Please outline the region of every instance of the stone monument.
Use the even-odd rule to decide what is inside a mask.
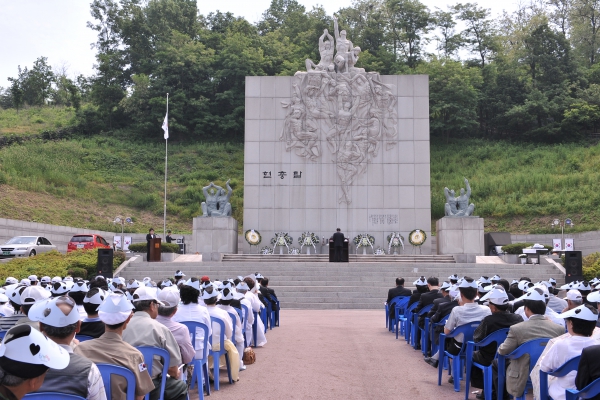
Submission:
[[[193,219],[193,246],[203,257],[203,261],[219,261],[223,253],[228,253],[233,254],[237,253],[238,247],[237,233],[238,227],[237,221],[231,217],[232,213],[230,201],[232,190],[229,184],[230,180],[226,182],[227,193],[222,187],[216,185],[212,182],[207,186],[202,189],[206,200],[201,203],[201,207],[203,215]]]
[[[287,232],[294,238],[307,230],[328,238],[338,226],[351,239],[357,234],[367,232],[375,237],[376,244],[387,247],[386,236],[392,232],[407,233],[415,229],[431,232],[428,76],[384,76],[356,67],[362,49],[353,45],[334,17],[334,36],[325,30],[319,40],[320,61],[306,60],[306,71],[299,71],[292,77],[246,77],[245,167],[244,180],[244,229],[257,229],[267,239],[277,232]],[[430,243],[422,245],[424,254],[430,253]]]
[[[473,203],[468,204],[471,194],[471,188],[467,179],[464,178],[466,190],[461,187],[459,197],[454,197],[456,192],[445,187],[444,192],[447,201],[445,204],[445,217],[436,222],[437,236],[437,253],[441,255],[453,255],[457,262],[470,263],[475,263],[477,255],[484,255],[484,219],[472,215],[475,207]]]

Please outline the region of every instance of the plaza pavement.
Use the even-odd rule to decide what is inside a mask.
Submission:
[[[255,349],[258,361],[240,373],[240,381],[232,386],[226,381],[226,373],[221,373],[221,391],[212,392],[210,398],[214,400],[229,399],[386,399],[433,399],[464,400],[464,382],[461,386],[462,391],[457,393],[447,381],[447,371],[444,371],[442,387],[437,385],[437,370],[425,363],[421,352],[413,350],[404,340],[398,339],[385,328],[383,304],[381,310],[281,310],[281,326],[267,332],[268,344],[263,348]],[[195,391],[189,396],[192,400],[198,397]],[[470,393],[470,399],[475,399],[475,395]]]

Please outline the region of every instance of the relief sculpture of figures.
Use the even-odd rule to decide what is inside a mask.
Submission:
[[[232,209],[230,201],[232,190],[229,184],[230,180],[229,179],[226,183],[227,192],[221,187],[212,182],[207,186],[203,188],[203,193],[205,197],[206,201],[201,203],[201,208],[203,213],[202,217],[227,217],[232,215]]]
[[[471,190],[468,180],[465,178],[464,180],[466,188],[466,193],[464,188],[460,188],[460,196],[454,197],[456,192],[445,187],[444,191],[447,201],[445,205],[445,216],[452,217],[463,217],[472,216],[475,208],[474,204],[469,202]]]
[[[332,154],[341,188],[339,203],[351,204],[351,186],[358,176],[366,172],[368,163],[380,153],[380,149],[390,150],[395,146],[397,134],[397,99],[394,85],[383,84],[377,72],[367,72],[362,68],[356,67],[361,51],[360,47],[355,47],[347,37],[345,30],[339,30],[338,19],[333,16],[334,38],[326,28],[319,40],[319,51],[321,59],[317,65],[310,59],[306,59],[306,71],[298,71],[294,76],[292,86],[292,99],[281,103],[287,112],[283,127],[279,139],[285,142],[287,151],[292,151],[298,156],[310,161],[316,161],[323,156],[322,144]]]

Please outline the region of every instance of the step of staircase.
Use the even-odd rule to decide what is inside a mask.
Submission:
[[[224,254],[222,262],[257,262],[261,263],[302,262],[309,263],[328,262],[329,255],[323,254],[301,254],[297,255],[281,254],[262,255],[260,254]],[[363,263],[421,263],[455,263],[453,256],[425,255],[375,255],[371,254],[363,255],[349,255],[349,262],[354,263],[358,262]]]
[[[181,270],[189,277],[206,275],[213,279],[225,279],[245,276],[259,272],[270,279],[269,287],[274,288],[283,309],[382,309],[389,289],[394,286],[396,277],[405,277],[407,287],[412,287],[412,282],[422,276],[437,276],[442,281],[452,274],[476,278],[498,274],[510,281],[526,275],[534,281],[545,280],[553,276],[559,283],[564,283],[564,275],[552,264],[530,265],[495,263],[460,264],[445,262],[399,262],[385,256],[386,263],[378,255],[375,262],[368,262],[359,261],[347,263],[335,263],[307,260],[305,255],[298,257],[299,261],[289,261],[289,256],[278,262],[264,261],[272,256],[251,255],[259,257],[245,257],[244,261],[202,262],[149,262],[131,261],[119,274],[126,279],[134,278],[140,280],[147,276],[156,281],[173,276],[176,270]]]

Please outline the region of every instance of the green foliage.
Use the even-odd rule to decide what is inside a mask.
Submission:
[[[38,134],[46,130],[54,130],[59,127],[64,127],[74,125],[76,121],[74,108],[66,107],[29,107],[18,111],[15,109],[0,109],[0,136],[18,136],[25,137]]]
[[[533,245],[533,243],[514,243],[512,244],[503,246],[502,249],[505,253],[510,254],[521,254],[523,253],[523,249],[529,247]],[[554,248],[550,245],[543,245],[546,249],[551,250]]]
[[[179,245],[175,243],[171,243],[161,242],[161,253],[179,253]],[[147,243],[133,243],[129,245],[129,250],[139,253],[146,253],[147,249]]]

